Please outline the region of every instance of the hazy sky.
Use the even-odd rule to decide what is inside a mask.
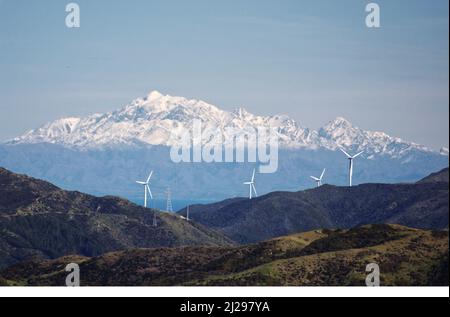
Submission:
[[[362,128],[381,131],[436,148],[449,145],[449,89],[448,0],[402,0],[376,1],[381,7],[381,29],[368,29],[365,25],[365,5],[370,1],[356,0],[339,1],[333,0],[221,0],[138,1],[134,0],[78,0],[81,10],[81,29],[68,29],[65,25],[65,5],[71,1],[58,0],[36,1],[14,0],[0,0],[0,142],[59,117],[83,115],[114,110],[154,89],[170,94],[202,99],[229,110],[242,105],[255,114],[288,114],[304,126],[316,129],[337,116],[344,116]]]

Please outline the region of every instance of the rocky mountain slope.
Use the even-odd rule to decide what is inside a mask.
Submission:
[[[146,286],[192,285],[225,286],[344,286],[348,285],[361,286],[365,285],[366,267],[368,263],[377,263],[380,268],[381,286],[411,286],[448,285],[448,232],[416,230],[394,225],[371,225],[348,230],[320,230],[296,234],[250,245],[238,247],[195,247],[152,249],[139,249],[109,253],[95,258],[72,256],[46,261],[32,261],[19,264],[0,272],[0,283],[7,285],[37,285],[64,286],[66,273],[64,269],[67,264],[74,262],[80,265],[81,286]]]
[[[351,228],[362,224],[385,223],[399,224],[417,228],[430,229],[444,229],[449,227],[449,195],[448,168],[415,184],[365,184],[353,187],[339,187],[327,185],[315,189],[297,192],[274,192],[251,200],[245,199],[229,200],[212,205],[194,205],[190,207],[190,217],[196,221],[209,227],[219,230],[232,239],[241,243],[250,243],[298,232],[324,228]],[[185,209],[179,213],[186,215]]]
[[[55,258],[69,254],[76,254],[88,256],[95,256],[111,251],[142,247],[169,247],[191,245],[217,246],[230,245],[231,241],[220,234],[195,223],[185,221],[178,216],[144,208],[117,197],[96,197],[77,192],[64,191],[49,183],[22,175],[14,174],[0,167],[0,267],[5,267],[32,257],[47,258]],[[154,215],[158,226],[153,226]]]

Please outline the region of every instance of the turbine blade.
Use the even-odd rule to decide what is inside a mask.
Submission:
[[[259,196],[258,195],[254,184],[251,185],[255,194],[255,197]]]
[[[255,174],[255,169],[253,169],[253,172],[251,182],[254,182]]]
[[[146,183],[141,181],[136,181],[136,183],[143,185],[147,184]]]
[[[151,178],[153,173],[153,170],[152,170],[149,175],[148,180],[147,178],[147,182],[148,184]]]
[[[147,184],[146,187],[151,198],[152,200],[153,198],[153,196],[149,186]]]
[[[339,148],[348,158],[352,158],[352,156],[347,153],[344,149],[340,148]]]
[[[310,176],[313,180],[317,181],[321,180],[319,178],[312,176]]]
[[[365,152],[363,151],[362,151],[357,154],[353,156],[353,159],[359,156]]]
[[[326,171],[326,169],[324,169],[320,177],[320,180],[322,180],[324,175]]]

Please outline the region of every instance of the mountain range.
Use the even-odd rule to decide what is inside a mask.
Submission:
[[[448,149],[434,151],[424,146],[379,132],[365,131],[340,116],[316,131],[303,127],[286,115],[262,116],[254,115],[242,108],[229,112],[203,101],[165,95],[155,91],[142,98],[138,98],[122,108],[105,114],[96,114],[82,118],[62,118],[26,133],[0,145],[0,165],[18,173],[23,173],[49,181],[65,189],[81,191],[96,195],[117,195],[136,201],[141,197],[134,181],[148,175],[150,169],[155,170],[155,192],[162,200],[168,185],[173,189],[175,199],[218,200],[245,194],[246,190],[241,184],[251,173],[255,163],[173,163],[170,158],[170,147],[173,143],[172,132],[192,128],[193,120],[201,120],[204,132],[222,131],[226,142],[231,136],[226,133],[227,128],[243,129],[272,126],[280,139],[280,146],[277,173],[257,176],[258,193],[266,193],[278,190],[299,190],[314,186],[308,176],[320,173],[326,167],[325,183],[344,186],[347,182],[347,160],[337,148],[342,148],[349,152],[365,151],[355,164],[354,184],[373,182],[393,183],[414,181],[448,166]],[[212,142],[205,138],[204,143]]]
[[[233,240],[242,243],[252,243],[280,236],[322,228],[336,228],[345,229],[367,224],[389,223],[424,229],[448,229],[449,223],[449,170],[447,168],[431,175],[416,183],[406,184],[364,184],[353,187],[341,187],[326,185],[310,190],[294,192],[274,192],[251,200],[242,198],[230,199],[212,204],[190,206],[190,218],[197,222],[221,232]],[[186,208],[178,212],[186,217]]]
[[[421,145],[390,136],[382,132],[366,131],[353,125],[345,118],[339,117],[325,125],[317,131],[300,126],[297,122],[285,115],[259,116],[250,113],[243,108],[238,108],[232,112],[222,110],[215,106],[199,100],[164,95],[157,91],[153,91],[143,98],[139,98],[122,108],[115,111],[103,114],[96,114],[83,118],[73,117],[60,119],[28,132],[7,142],[9,144],[26,144],[45,143],[60,144],[68,147],[83,148],[95,148],[136,145],[155,145],[172,146],[174,141],[170,137],[172,130],[190,130],[194,119],[202,120],[205,131],[224,131],[229,127],[238,129],[264,127],[271,127],[276,128],[281,146],[285,148],[296,149],[300,148],[337,150],[339,147],[356,151],[364,151],[370,159],[374,155],[385,155],[395,158],[405,158],[414,151],[435,153]],[[225,142],[229,141],[225,132]],[[205,144],[210,140],[205,139]]]

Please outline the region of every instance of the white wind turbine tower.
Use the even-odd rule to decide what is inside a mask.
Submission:
[[[254,168],[252,176],[251,181],[243,183],[245,185],[249,185],[249,199],[252,199],[252,195],[254,191],[255,197],[257,197],[257,193],[255,185],[255,174],[256,170]]]
[[[352,187],[353,168],[353,160],[359,156],[363,153],[365,152],[363,151],[362,151],[357,154],[352,156],[346,152],[346,151],[341,148],[339,149],[348,157],[349,161],[349,186]]]
[[[320,177],[321,178],[313,177],[315,176],[310,176],[315,182],[316,180],[317,186],[318,187],[322,186],[322,182],[326,169],[324,169]]]
[[[181,218],[187,221],[190,221],[189,212],[190,214],[190,205],[187,205],[186,210],[186,217],[185,217],[181,215],[180,216]]]
[[[144,205],[147,209],[147,193],[149,194],[151,199],[153,199],[153,196],[149,186],[151,177],[152,177],[153,171],[151,171],[148,177],[147,181],[136,181],[136,183],[137,183],[144,186]]]

